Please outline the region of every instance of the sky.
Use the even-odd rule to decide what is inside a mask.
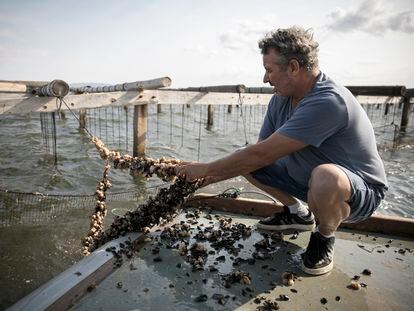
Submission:
[[[262,59],[257,43],[269,30],[297,25],[313,29],[315,38],[319,43],[319,68],[339,83],[346,85],[403,85],[414,89],[414,0],[377,1],[371,0],[334,0],[246,1],[172,0],[62,1],[58,0],[40,1],[0,0],[0,80],[44,80],[62,79],[69,83],[105,83],[110,84],[143,80],[166,76],[172,77],[172,87],[204,86],[242,83],[248,86],[264,86]]]

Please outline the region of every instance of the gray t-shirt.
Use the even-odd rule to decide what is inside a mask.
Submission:
[[[368,183],[379,188],[387,188],[387,181],[382,161],[378,153],[373,127],[368,117],[362,107],[348,89],[338,85],[321,71],[313,88],[299,103],[294,110],[291,104],[291,97],[283,97],[274,95],[270,101],[263,125],[260,132],[260,139],[265,139],[275,132],[304,143],[309,146],[292,153],[283,158],[290,176],[298,182],[306,186],[313,169],[320,164],[331,163],[340,165],[348,169],[364,179]]]

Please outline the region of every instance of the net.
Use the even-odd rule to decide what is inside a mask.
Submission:
[[[96,199],[94,194],[82,194],[78,195],[58,194],[48,194],[11,191],[0,189],[0,227],[6,227],[18,224],[43,224],[54,219],[59,216],[72,209],[93,209],[95,205]],[[124,201],[137,201],[148,195],[148,192],[154,192],[165,184],[158,185],[146,188],[145,191],[137,189],[130,189],[125,191],[113,192],[108,192],[107,197],[107,202]]]

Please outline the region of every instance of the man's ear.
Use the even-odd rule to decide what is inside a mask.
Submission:
[[[300,69],[300,65],[298,61],[299,60],[293,59],[292,59],[289,61],[288,68],[291,74],[296,75],[298,74]]]

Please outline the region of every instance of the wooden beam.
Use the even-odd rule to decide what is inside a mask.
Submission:
[[[71,109],[94,108],[112,106],[116,106],[133,105],[139,103],[139,100],[145,99],[141,102],[146,103],[151,102],[151,94],[144,95],[139,92],[116,92],[114,93],[105,93],[83,94],[78,95],[69,93],[64,99],[64,100]],[[2,96],[0,94],[0,114],[7,113],[15,113],[13,114],[36,112],[47,112],[56,111],[56,98],[31,96],[18,96],[10,97],[6,95]],[[63,104],[61,108],[65,110],[68,108]]]
[[[133,126],[134,130],[133,139],[133,157],[145,155],[146,150],[147,134],[147,125],[148,109],[148,105],[135,105],[134,108],[134,115]]]
[[[94,108],[112,106],[118,106],[148,104],[175,104],[191,106],[192,105],[219,105],[223,104],[230,105],[235,105],[239,104],[239,93],[207,92],[183,91],[167,89],[158,89],[160,90],[129,91],[125,91],[106,93],[78,94],[70,93],[64,99],[71,109]],[[31,96],[24,94],[0,93],[0,114],[11,113],[17,114],[21,113],[40,112],[50,112],[56,110],[55,98]],[[268,105],[273,94],[240,93],[244,105]],[[62,109],[67,109],[65,105],[62,105]],[[370,102],[366,104],[374,104]]]
[[[71,109],[94,108],[112,106],[118,106],[148,104],[159,104],[214,105],[224,104],[228,105],[237,105],[239,100],[239,95],[235,93],[201,92],[174,91],[172,90],[145,90],[140,92],[131,91],[125,92],[78,94],[69,93],[64,99]],[[10,94],[0,94],[0,114],[14,114],[36,112],[47,112],[56,111],[56,107],[55,98]],[[271,97],[271,94],[242,94],[241,96],[244,105],[267,105]],[[63,104],[61,108],[65,110],[68,108]]]

